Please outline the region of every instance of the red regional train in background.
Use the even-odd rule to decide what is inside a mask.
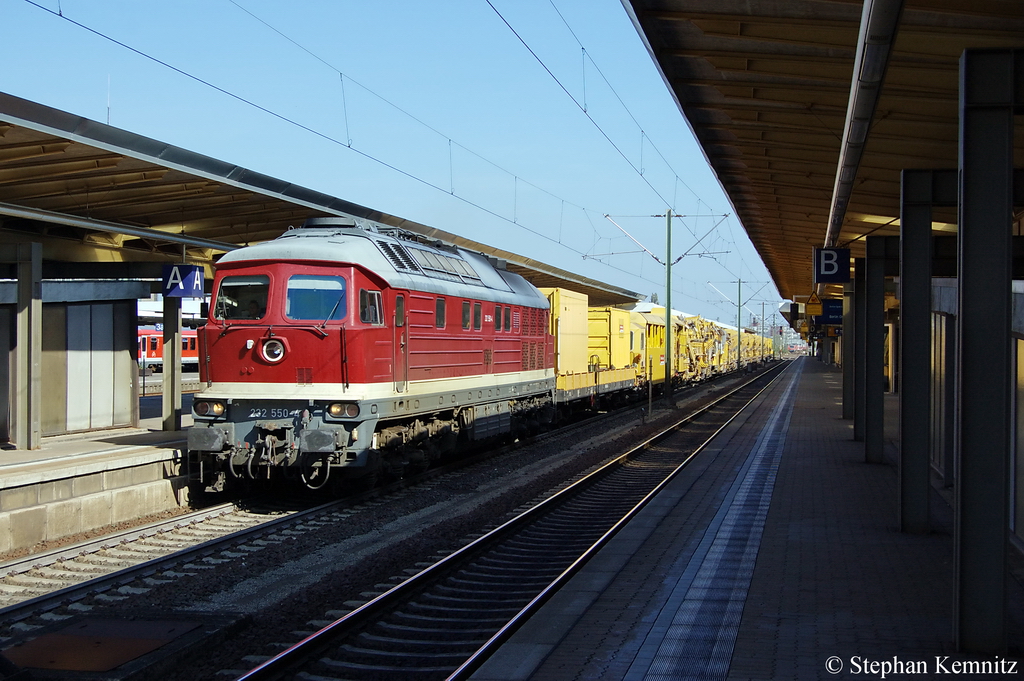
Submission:
[[[163,331],[155,328],[138,328],[138,363],[141,369],[147,369],[158,372],[163,370]],[[198,371],[199,357],[197,341],[197,332],[192,329],[182,329],[182,360],[183,370],[193,372]]]
[[[466,443],[497,437],[515,437],[532,432],[554,418],[553,337],[548,333],[549,301],[538,289],[486,256],[364,220],[316,218],[272,241],[228,252],[218,263],[209,315],[197,338],[200,378],[207,385],[193,403],[194,426],[188,430],[189,474],[208,491],[221,491],[232,478],[270,479],[289,476],[316,490],[332,480],[355,480],[361,486],[373,485],[378,477],[427,467],[430,461]]]

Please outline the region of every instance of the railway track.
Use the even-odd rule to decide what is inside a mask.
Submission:
[[[486,460],[514,447],[482,452],[371,491],[313,506],[305,499],[250,499],[210,507],[162,521],[10,561],[0,564],[0,622],[13,623],[25,622],[96,594],[105,594],[107,599],[116,599],[149,588],[139,584],[140,576],[154,586],[239,557],[239,553],[259,551],[263,546],[315,530],[323,524],[342,521],[412,487],[421,486],[452,471]],[[551,434],[556,435],[591,426],[596,422],[592,419],[586,424],[569,425]],[[0,629],[0,642],[5,636]]]
[[[342,521],[412,487],[420,486],[449,472],[484,461],[514,447],[508,447],[476,454],[370,491],[314,505],[305,499],[249,499],[209,507],[162,521],[102,536],[95,539],[28,556],[0,564],[0,622],[18,622],[78,600],[91,593],[135,593],[139,587],[127,586],[143,575],[158,581],[172,579],[238,557],[238,551],[259,551],[262,542],[279,542],[283,534],[289,538],[318,529],[322,524]],[[587,426],[578,424],[564,427],[558,434]]]
[[[238,508],[231,502],[40,554],[0,564],[0,621],[11,623],[80,599],[86,593],[113,593],[142,574],[170,577],[177,576],[173,568],[184,565],[185,572],[199,564],[217,561],[216,553],[232,548],[221,545],[226,541],[237,546],[259,540],[285,525],[296,525],[303,517],[322,515],[337,502],[311,508],[278,503]]]
[[[485,453],[427,473],[420,479],[406,481],[360,496],[337,500],[312,508],[300,507],[294,503],[254,508],[252,499],[244,510],[227,504],[103,538],[0,565],[0,642],[23,640],[37,629],[90,611],[130,609],[138,596],[144,599],[176,589],[175,581],[205,575],[208,571],[238,564],[244,574],[247,557],[251,563],[265,549],[276,558],[282,549],[302,537],[316,537],[325,527],[342,526],[351,521],[375,522],[380,509],[398,503],[402,493],[419,496],[455,468],[466,468],[499,455],[494,453]],[[575,430],[592,434],[602,421],[594,419],[549,433],[553,437],[572,437]],[[633,422],[622,414],[610,414],[603,418],[619,419],[623,424]]]
[[[734,390],[546,500],[368,602],[238,678],[242,681],[294,678],[362,680],[393,679],[468,679],[468,675],[506,638],[577,571],[592,555],[767,386],[780,372],[771,370]]]

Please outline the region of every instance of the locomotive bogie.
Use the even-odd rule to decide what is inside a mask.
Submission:
[[[514,438],[536,432],[552,419],[553,380],[539,371],[536,376],[507,377],[507,381],[467,388],[466,381],[440,381],[432,387],[410,386],[411,392],[353,401],[310,400],[300,401],[203,397],[194,405],[215,404],[225,405],[219,416],[201,416],[193,406],[194,424],[188,433],[188,447],[196,467],[197,480],[209,491],[222,491],[229,478],[269,480],[298,469],[303,482],[314,489],[318,480],[359,477],[379,471],[394,477],[425,466],[464,445],[503,437]],[[221,475],[205,473],[220,470]]]

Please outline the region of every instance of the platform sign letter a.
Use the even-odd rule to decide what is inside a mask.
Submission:
[[[200,298],[204,296],[203,268],[199,266],[185,265],[163,265],[163,295],[169,297],[179,297]]]
[[[814,249],[814,283],[846,283],[850,281],[850,249],[827,248]]]

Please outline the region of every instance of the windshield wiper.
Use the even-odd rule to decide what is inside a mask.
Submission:
[[[334,314],[337,310],[340,304],[344,298],[344,292],[339,297],[327,318],[318,326],[321,330],[325,329],[327,322],[332,318]]]

